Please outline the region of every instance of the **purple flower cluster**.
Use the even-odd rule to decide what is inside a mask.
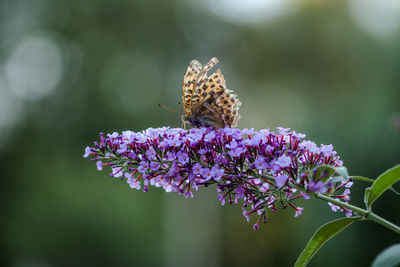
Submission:
[[[148,190],[150,186],[161,187],[167,192],[176,192],[186,197],[193,197],[193,191],[197,191],[199,187],[217,183],[218,198],[222,204],[243,201],[243,215],[249,220],[250,214],[258,214],[258,219],[253,228],[258,228],[261,221],[266,222],[267,209],[274,211],[278,208],[293,207],[296,217],[302,213],[303,208],[294,205],[293,201],[298,198],[309,199],[308,194],[319,193],[339,198],[346,203],[349,199],[351,181],[333,176],[326,171],[318,168],[325,166],[332,167],[343,166],[331,144],[318,146],[312,141],[303,140],[305,135],[279,127],[275,133],[267,129],[263,130],[228,128],[221,129],[203,128],[195,128],[188,131],[178,128],[150,128],[141,132],[124,131],[121,135],[115,133],[105,136],[101,133],[99,142],[95,142],[94,146],[86,148],[84,157],[92,156],[92,161],[96,162],[97,170],[102,170],[104,166],[111,166],[111,176],[126,179],[131,188]],[[332,210],[345,211],[348,217],[352,212],[330,203]],[[338,189],[347,188],[342,194],[338,194]]]

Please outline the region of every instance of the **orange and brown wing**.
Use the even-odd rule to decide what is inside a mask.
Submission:
[[[182,91],[182,99],[185,112],[186,113],[187,113],[192,110],[191,109],[192,105],[191,106],[192,97],[196,87],[196,83],[198,76],[202,69],[202,66],[200,62],[196,60],[192,60],[189,64],[186,71],[185,75],[184,75]]]
[[[201,98],[202,98],[202,94],[206,88],[206,87],[205,83],[208,81],[207,72],[219,62],[217,58],[213,57],[202,69],[198,75],[197,77],[196,84],[196,88],[192,96],[191,105],[193,111],[199,103]]]
[[[224,77],[219,69],[211,75],[203,85],[201,94],[199,100],[198,105],[193,108],[197,117],[207,117],[214,122],[217,127],[218,128],[227,126],[232,127],[237,127],[237,122],[240,118],[238,111],[241,104],[235,93],[234,95],[232,90],[227,89]]]
[[[233,91],[226,89],[224,93],[217,99],[216,100],[216,104],[217,106],[222,108],[223,112],[222,113],[222,118],[227,126],[232,127],[236,127],[237,123],[240,118],[240,116],[238,112],[241,105],[241,103],[238,98],[237,95],[232,93]]]

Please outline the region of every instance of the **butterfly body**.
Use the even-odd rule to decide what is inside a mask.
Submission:
[[[213,126],[211,127],[218,128],[215,126],[217,126],[212,120],[212,118],[204,117],[197,117],[193,115],[184,115],[182,116],[182,120],[184,123],[186,122],[190,123],[193,126],[199,128],[204,127],[208,127]]]
[[[190,62],[185,74],[183,81],[183,88],[182,93],[183,105],[185,113],[182,117],[182,121],[185,123],[187,122],[195,127],[207,127],[211,126],[215,128],[221,128],[226,126],[231,127],[236,127],[239,118],[238,109],[241,104],[236,95],[230,90],[226,88],[225,79],[219,69],[208,77],[207,72],[218,63],[218,59],[214,57],[203,67],[199,61],[193,60]]]

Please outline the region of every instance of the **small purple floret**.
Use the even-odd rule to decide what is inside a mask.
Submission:
[[[276,179],[276,186],[279,188],[285,185],[286,181],[288,180],[288,176],[284,174],[277,176]]]
[[[160,165],[158,162],[151,162],[150,165],[151,170],[153,171],[157,171],[159,169]]]
[[[98,170],[101,171],[103,169],[103,165],[102,161],[97,161],[96,164]]]
[[[86,158],[91,154],[92,150],[88,145],[85,149],[85,153],[84,153],[83,157]]]
[[[308,186],[308,190],[311,192],[314,192],[325,193],[327,190],[328,189],[322,181],[318,181],[318,182],[311,180]]]

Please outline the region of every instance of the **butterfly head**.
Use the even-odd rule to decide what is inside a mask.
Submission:
[[[183,124],[188,123],[192,126],[198,128],[205,127],[209,127],[211,126],[215,128],[217,126],[210,118],[204,117],[198,117],[191,114],[185,114],[181,116],[181,117]]]

